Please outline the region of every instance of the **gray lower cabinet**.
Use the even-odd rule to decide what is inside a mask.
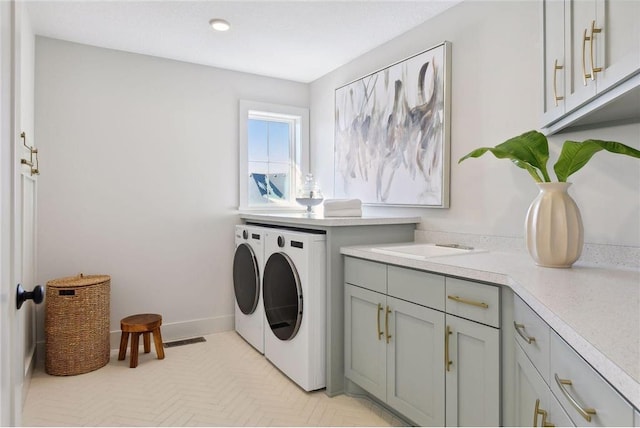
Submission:
[[[515,383],[516,409],[516,425],[529,426],[537,413],[539,424],[544,422],[558,426],[634,426],[633,407],[604,379],[518,297],[514,295],[514,320],[513,329],[516,360]]]
[[[444,400],[443,341],[444,313],[355,286],[347,284],[345,290],[346,311],[345,316],[345,376],[417,424],[425,426],[444,426]]]
[[[449,334],[448,347],[449,365],[446,369],[446,426],[500,426],[500,338],[498,329],[446,314],[446,329]]]
[[[493,313],[499,311],[498,287],[450,278],[426,272],[348,257],[345,260],[345,376],[352,381],[411,421],[422,426],[496,426],[500,424],[500,351],[499,324]],[[473,320],[487,320],[497,326],[482,324]]]
[[[514,425],[524,427],[575,426],[552,393],[542,377],[521,348],[519,344],[515,344],[516,355],[515,394],[516,409],[515,413],[516,421]]]

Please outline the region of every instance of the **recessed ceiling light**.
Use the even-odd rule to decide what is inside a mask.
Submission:
[[[230,26],[229,22],[223,19],[212,19],[208,22],[214,30],[223,32],[229,30]]]

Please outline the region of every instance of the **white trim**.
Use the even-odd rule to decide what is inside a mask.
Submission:
[[[192,320],[174,323],[163,323],[161,330],[163,342],[166,342],[218,333],[234,330],[234,315],[227,315],[219,317]],[[110,348],[113,352],[119,349],[121,334],[121,330],[115,330],[110,332]],[[44,363],[45,347],[45,341],[39,341],[36,346],[37,348],[36,352],[38,356],[42,356]]]
[[[246,211],[261,211],[286,210],[303,211],[303,208],[294,204],[284,205],[252,207],[248,205],[248,142],[247,121],[249,114],[264,113],[270,116],[281,115],[283,119],[295,119],[300,124],[296,131],[300,140],[300,149],[295,151],[296,162],[299,168],[300,177],[304,177],[309,171],[309,112],[307,108],[244,100],[240,100],[239,107],[239,210]],[[295,179],[291,191],[295,193]]]
[[[162,323],[161,330],[163,342],[167,342],[206,335],[234,330],[235,318],[233,314],[224,316],[200,319],[191,320],[173,323]],[[121,334],[120,330],[110,332],[110,346],[112,350],[119,349]]]

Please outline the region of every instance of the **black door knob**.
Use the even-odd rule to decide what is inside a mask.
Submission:
[[[16,308],[20,309],[23,303],[27,300],[32,299],[35,304],[41,304],[44,298],[44,288],[40,285],[35,286],[34,290],[30,292],[25,291],[21,284],[17,284],[16,303]]]

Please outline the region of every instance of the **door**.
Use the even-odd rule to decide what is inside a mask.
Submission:
[[[388,338],[387,353],[387,403],[420,426],[444,426],[445,411],[444,390],[445,386],[444,371],[444,314],[438,311],[391,297],[387,297],[387,307],[384,314],[390,318]]]
[[[598,34],[601,39],[596,39],[603,52],[600,59],[600,63],[594,65],[601,67],[602,71],[597,75],[597,91],[600,92],[640,71],[640,26],[637,22],[640,18],[640,1],[597,0],[596,16],[601,17],[602,32]]]
[[[495,328],[453,316],[447,315],[445,334],[448,338],[448,342],[445,346],[445,355],[449,356],[449,364],[445,364],[446,392],[446,426],[500,426],[500,353],[499,330]]]
[[[293,339],[299,330],[303,317],[303,297],[301,284],[297,270],[293,262],[287,254],[279,252],[271,255],[265,265],[263,279],[263,300],[266,319],[271,330],[275,336],[284,341]]]
[[[35,363],[35,310],[32,304],[23,305],[19,313],[16,308],[16,287],[19,282],[30,292],[35,286],[35,268],[36,208],[37,182],[30,166],[22,163],[22,159],[29,161],[34,153],[24,145],[20,135],[24,130],[25,136],[33,134],[33,93],[34,37],[21,2],[0,2],[1,33],[0,80],[1,107],[0,184],[1,227],[0,232],[0,294],[0,379],[0,424],[5,425],[20,425],[24,395],[27,390],[25,383],[30,377],[29,371]]]
[[[382,401],[386,401],[386,346],[384,324],[386,297],[379,293],[345,283],[345,377],[357,384]]]
[[[564,3],[556,0],[544,0],[543,5],[543,69],[544,87],[543,104],[544,108],[543,117],[543,123],[546,125],[554,122],[565,112],[564,91],[565,73],[567,69],[565,62],[565,52],[564,31],[565,21],[564,16],[565,12]]]
[[[249,315],[254,313],[258,305],[260,292],[260,275],[257,256],[250,245],[246,243],[240,243],[236,248],[233,263],[233,273],[234,293],[238,307],[243,314]]]
[[[565,0],[565,57],[567,61],[565,79],[565,108],[568,112],[580,106],[596,94],[596,78],[598,64],[602,64],[603,53],[599,41],[602,33],[597,33],[602,26],[602,17],[596,17],[596,0]],[[592,65],[595,70],[592,73]]]
[[[529,426],[537,427],[552,426],[550,424],[557,426],[574,426],[574,424],[562,409],[559,403],[551,393],[547,385],[528,358],[524,352],[517,343],[512,343],[516,351],[515,395],[516,409],[516,426],[524,427]]]
[[[9,2],[0,2],[0,159],[0,426],[7,426],[15,425],[15,418],[13,414],[13,359],[14,328],[15,306],[11,305],[11,298],[15,296],[12,287],[14,277],[11,264],[13,251],[11,235],[13,206],[14,160],[13,139],[15,126],[12,91],[14,68],[12,53],[13,39],[13,4]]]

